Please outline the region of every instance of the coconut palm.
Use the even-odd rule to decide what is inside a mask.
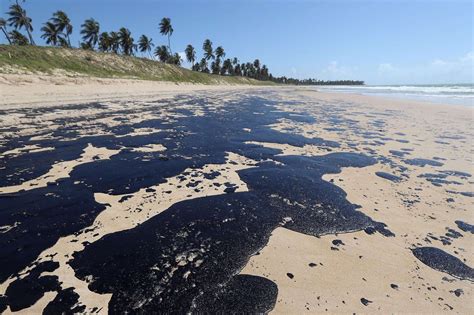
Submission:
[[[260,78],[264,80],[267,80],[269,75],[269,71],[266,65],[263,65],[260,71]]]
[[[230,59],[226,59],[225,61],[224,59],[223,65],[221,71],[221,75],[225,75],[227,72],[229,75],[233,75],[233,69],[234,71],[231,60]]]
[[[159,25],[160,27],[160,33],[165,36],[168,36],[168,47],[170,55],[172,54],[170,44],[170,37],[172,34],[174,30],[171,24],[171,19],[169,18],[163,18],[160,23]]]
[[[213,74],[219,74],[220,72],[221,67],[220,64],[220,59],[218,58],[216,59],[211,64],[211,70]]]
[[[218,46],[215,51],[215,55],[218,60],[219,58],[219,60],[225,56],[225,52],[222,46]]]
[[[11,43],[14,45],[28,45],[29,43],[28,38],[16,30],[12,30],[9,34],[9,38],[11,39]]]
[[[246,65],[247,72],[247,76],[252,77],[252,78],[255,77],[255,68],[253,63],[247,62]]]
[[[199,67],[200,71],[205,73],[209,73],[208,65],[207,64],[207,60],[206,58],[202,58],[199,64]]]
[[[45,39],[46,43],[46,44],[56,46],[58,45],[60,36],[60,32],[56,25],[53,22],[47,21],[41,29],[42,33],[41,38]]]
[[[255,59],[252,65],[252,77],[258,79],[260,79],[261,76],[260,61],[259,59]]]
[[[121,27],[118,33],[120,46],[124,55],[133,55],[134,50],[136,49],[136,45],[134,44],[134,40],[131,34],[130,30],[126,29],[127,28]]]
[[[157,56],[161,62],[165,62],[169,59],[170,55],[168,51],[168,48],[164,45],[160,45],[162,46],[158,46],[155,50],[155,56]]]
[[[99,38],[100,26],[98,22],[95,19],[91,18],[86,20],[85,20],[84,24],[81,25],[82,29],[80,33],[82,36],[82,38],[86,44],[86,46],[90,48],[90,49],[94,49],[94,48],[97,43]]]
[[[12,44],[11,40],[9,36],[6,28],[6,24],[7,24],[5,19],[1,18],[0,19],[0,28],[2,31],[4,35],[9,43],[10,44]]]
[[[195,61],[195,59],[196,55],[195,50],[193,46],[189,44],[189,46],[188,44],[185,50],[185,53],[187,61],[191,63],[193,69]]]
[[[105,52],[111,50],[111,38],[108,32],[102,32],[99,37],[98,43],[98,47],[100,51]]]
[[[181,56],[177,53],[175,53],[175,54],[168,57],[167,63],[168,63],[180,66],[182,61],[182,60]]]
[[[120,41],[119,34],[116,32],[112,31],[109,35],[110,39],[110,50],[113,52],[117,54],[120,47]]]
[[[239,64],[239,61],[237,57],[234,57],[232,61],[232,63],[234,67]]]
[[[69,47],[71,46],[70,41],[70,35],[73,31],[73,27],[69,18],[65,12],[60,10],[59,10],[54,13],[53,14],[53,18],[52,16],[51,20],[55,25],[59,32],[63,33],[67,40],[67,43]]]
[[[234,67],[234,74],[237,75],[241,76],[242,74],[242,72],[241,67],[239,63],[237,63]]]
[[[152,57],[150,51],[153,49],[151,48],[155,45],[152,42],[152,38],[148,38],[146,35],[142,35],[139,39],[138,44],[139,51],[143,53],[148,52],[149,56]]]
[[[205,59],[208,60],[213,59],[215,58],[213,52],[212,46],[212,42],[208,39],[206,39],[203,44],[204,56]]]
[[[71,47],[69,42],[68,42],[67,38],[66,38],[63,36],[59,36],[58,39],[58,46],[67,48]]]
[[[33,30],[32,24],[32,20],[29,16],[28,18],[26,11],[17,3],[10,6],[10,10],[6,13],[10,16],[8,19],[9,26],[13,26],[16,30],[17,29],[25,28],[29,38],[29,43],[33,44],[34,45],[35,44],[31,33]]]
[[[259,59],[255,59],[253,63],[253,65],[256,69],[257,71],[260,70],[260,63]]]

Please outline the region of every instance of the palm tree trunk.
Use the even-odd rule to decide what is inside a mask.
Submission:
[[[27,33],[29,37],[30,43],[30,44],[35,45],[35,43],[32,37],[30,30],[27,28],[26,29]]]
[[[68,33],[67,35],[68,43],[68,47],[71,48],[70,37]]]
[[[168,47],[170,52],[170,56],[172,53],[170,45],[170,34],[168,34]]]
[[[1,27],[2,31],[4,34],[10,45],[12,44],[12,43],[5,29],[6,28]]]

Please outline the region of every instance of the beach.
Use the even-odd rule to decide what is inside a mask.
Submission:
[[[473,128],[474,108],[391,99],[345,93],[327,93],[315,87],[293,86],[196,85],[120,79],[94,79],[86,77],[63,77],[59,72],[56,76],[0,74],[0,169],[3,174],[0,180],[0,246],[5,249],[1,256],[0,313],[77,312],[93,313],[151,311],[196,312],[214,310],[272,313],[437,313],[449,311],[465,315],[473,312],[474,253],[472,245],[474,229]]]

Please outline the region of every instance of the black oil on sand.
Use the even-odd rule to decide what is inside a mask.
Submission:
[[[269,125],[284,119],[317,123],[307,115],[291,115],[276,109],[276,103],[264,97],[244,97],[238,101],[229,101],[222,111],[208,105],[208,97],[194,98],[179,96],[174,101],[150,103],[145,110],[167,110],[175,115],[173,119],[152,119],[132,125],[110,127],[109,134],[75,138],[80,132],[68,126],[75,118],[63,118],[53,121],[60,126],[50,139],[32,141],[27,137],[10,138],[3,150],[34,144],[44,148],[53,146],[54,150],[4,158],[0,166],[5,175],[0,178],[0,186],[11,186],[42,175],[56,162],[78,158],[87,144],[114,149],[162,143],[167,150],[143,160],[143,153],[124,150],[109,159],[80,165],[67,178],[45,187],[17,193],[0,195],[0,225],[20,226],[0,234],[0,282],[15,276],[29,265],[32,270],[27,277],[13,281],[0,299],[0,311],[9,305],[12,310],[23,310],[35,303],[47,291],[58,291],[57,297],[46,306],[45,313],[80,312],[84,309],[76,305],[78,296],[73,288],[62,288],[56,277],[40,275],[44,271],[57,269],[54,264],[38,264],[34,262],[39,253],[53,245],[60,237],[76,233],[89,226],[105,207],[94,200],[94,193],[124,194],[164,182],[166,178],[179,175],[187,168],[198,168],[208,164],[225,164],[226,152],[233,152],[259,162],[256,167],[239,171],[239,175],[249,188],[249,192],[230,192],[220,195],[179,202],[135,228],[107,235],[74,254],[70,263],[79,279],[94,279],[89,286],[92,291],[113,294],[108,308],[111,313],[188,312],[206,312],[220,310],[224,312],[265,313],[274,307],[278,291],[276,283],[261,277],[238,274],[250,257],[264,247],[274,229],[284,224],[287,229],[315,236],[368,229],[390,236],[394,235],[382,223],[376,222],[357,210],[357,206],[347,201],[344,190],[322,179],[323,174],[337,173],[344,167],[363,167],[377,163],[373,157],[354,153],[331,153],[320,157],[278,156],[279,151],[246,142],[272,142],[300,147],[309,144],[329,149],[337,147],[339,143],[272,130]],[[151,128],[163,130],[158,133],[117,137],[138,128]],[[37,115],[56,110],[50,107],[24,110],[23,114]],[[205,114],[197,116],[190,110],[180,106],[174,106],[173,102],[199,107]],[[75,105],[77,110],[103,106],[99,104]],[[132,109],[124,109],[121,113],[125,119]]]

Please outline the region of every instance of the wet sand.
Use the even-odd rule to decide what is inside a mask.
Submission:
[[[71,311],[79,312],[162,311],[203,311],[214,310],[285,313],[407,313],[437,313],[445,311],[467,314],[473,311],[474,256],[472,247],[473,229],[473,109],[399,101],[364,96],[321,93],[306,87],[235,87],[171,86],[137,82],[85,82],[74,87],[58,86],[48,83],[22,82],[28,90],[18,99],[10,89],[0,108],[0,171],[5,174],[0,181],[0,246],[6,249],[0,258],[5,267],[0,275],[0,311],[29,313]],[[1,90],[8,89],[14,77]]]

